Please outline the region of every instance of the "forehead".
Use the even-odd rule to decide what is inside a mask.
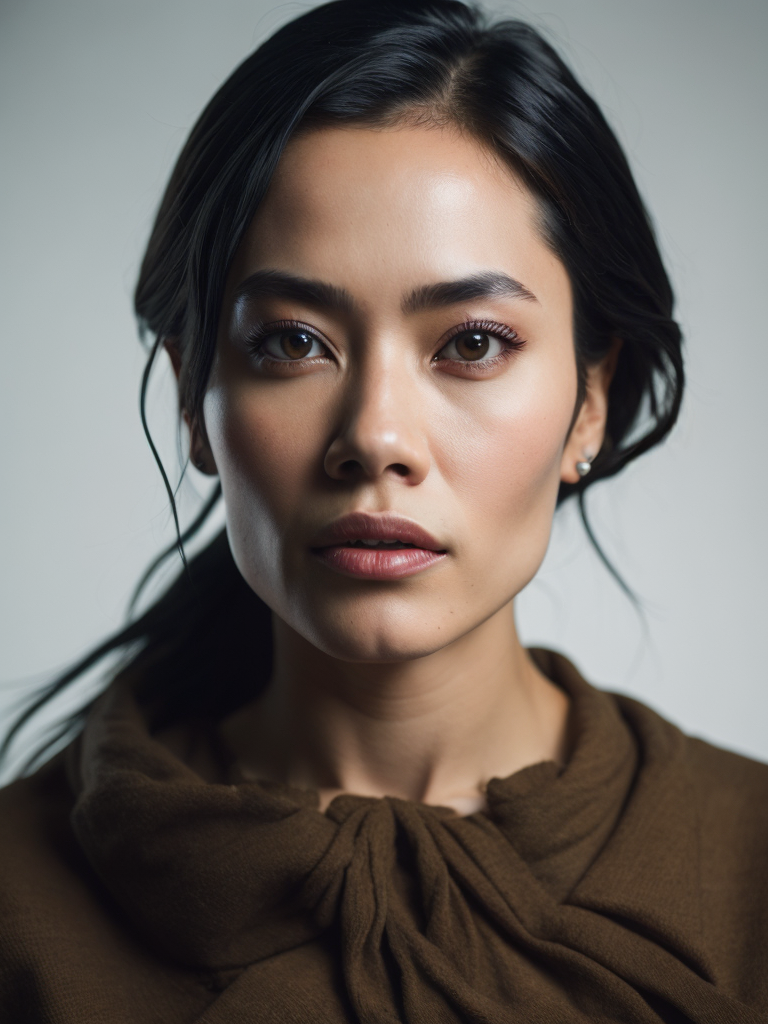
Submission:
[[[541,237],[536,200],[505,163],[479,141],[452,128],[408,127],[392,129],[346,128],[319,129],[294,138],[285,149],[269,189],[242,243],[233,270],[236,279],[267,266],[337,283],[353,291],[384,298],[410,289],[415,281],[443,280],[496,270],[512,275],[536,294],[556,283],[567,288],[564,269]]]

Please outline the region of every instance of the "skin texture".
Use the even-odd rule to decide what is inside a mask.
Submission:
[[[567,699],[534,667],[516,634],[512,600],[534,576],[546,552],[560,480],[577,481],[576,462],[597,453],[602,443],[612,359],[590,369],[586,398],[572,427],[577,391],[569,275],[538,233],[536,201],[504,164],[475,140],[451,128],[323,129],[293,138],[231,267],[222,309],[216,358],[204,404],[204,425],[190,424],[192,459],[221,478],[231,547],[244,578],[275,612],[275,673],[266,693],[225,723],[222,732],[251,774],[318,790],[321,811],[338,792],[397,796],[470,812],[483,806],[486,781],[545,759],[567,759]],[[429,569],[405,579],[378,581],[343,576],[320,562],[311,551],[317,532],[347,512],[398,512],[431,532],[447,555]],[[415,310],[403,305],[414,288],[500,272],[522,283],[531,295],[496,294]],[[238,294],[251,276],[266,269],[323,282],[349,294],[344,310],[306,299]],[[297,321],[317,339],[304,359],[266,358],[265,353],[286,356],[274,331],[257,355],[251,346],[255,332],[284,321]],[[450,333],[469,322],[487,331],[490,361],[464,361]]]

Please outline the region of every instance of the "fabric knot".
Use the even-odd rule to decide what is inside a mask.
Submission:
[[[112,688],[95,707],[82,738],[73,828],[94,869],[144,939],[176,963],[220,974],[320,942],[337,965],[345,999],[360,1024],[394,1024],[407,1019],[429,1024],[604,1019],[602,1007],[616,1007],[615,1016],[643,1023],[680,1016],[724,1021],[749,1020],[713,987],[706,954],[689,922],[697,920],[697,891],[687,877],[698,852],[684,765],[687,747],[678,730],[640,706],[590,688],[564,658],[536,652],[543,668],[571,697],[574,749],[564,770],[548,762],[488,782],[488,809],[462,818],[446,807],[433,807],[393,797],[336,796],[324,814],[318,811],[318,793],[281,784],[227,779],[228,784],[208,784],[151,737],[130,693]],[[654,856],[641,860],[635,853],[652,833]]]

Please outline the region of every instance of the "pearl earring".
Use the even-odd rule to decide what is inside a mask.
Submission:
[[[592,470],[591,462],[594,457],[586,453],[583,460],[576,463],[576,470],[579,476],[583,478]]]

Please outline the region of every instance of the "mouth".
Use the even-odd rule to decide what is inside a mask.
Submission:
[[[446,558],[447,550],[431,534],[412,520],[390,513],[371,514],[365,513],[352,513],[338,519],[319,533],[311,548],[312,554],[327,567],[343,575],[372,580],[387,580],[400,579],[426,570]]]
[[[414,548],[417,546],[396,540],[394,541],[370,540],[356,539],[356,540],[347,541],[344,546],[371,549],[375,548],[391,550],[397,549]]]

